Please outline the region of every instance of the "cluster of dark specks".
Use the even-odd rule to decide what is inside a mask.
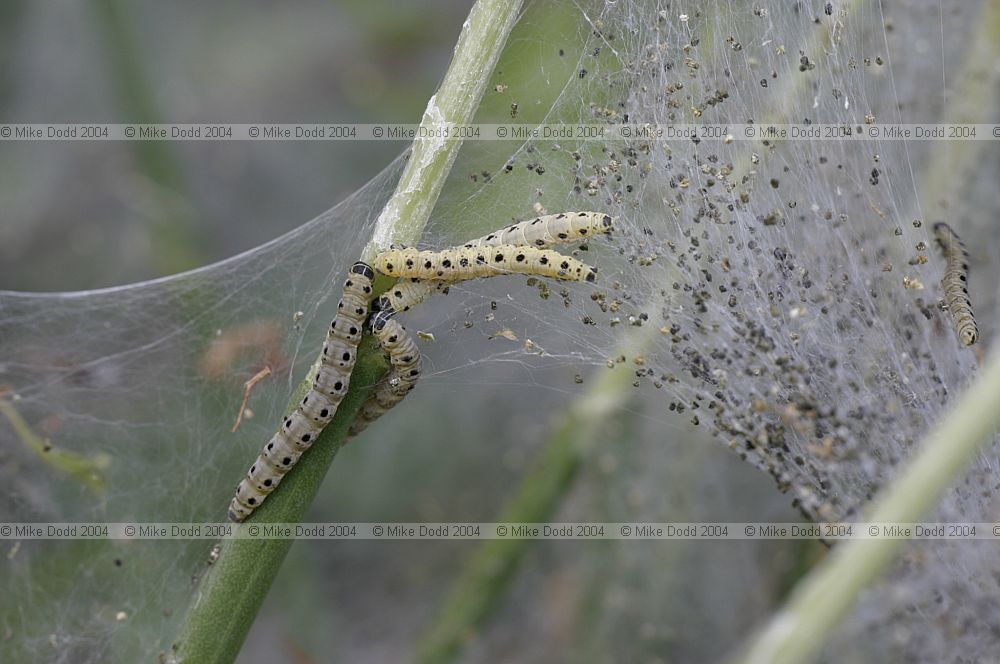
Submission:
[[[593,54],[615,34],[617,52],[633,53],[628,81],[610,75],[596,62],[577,69],[588,89],[607,88],[583,109],[589,122],[635,126],[674,123],[842,123],[851,129],[851,142],[704,140],[700,138],[564,143],[551,151],[532,145],[518,166],[545,177],[564,168],[572,178],[571,206],[615,209],[623,227],[612,236],[618,265],[584,300],[535,278],[527,283],[544,300],[558,294],[573,316],[573,339],[580,351],[611,368],[630,371],[634,387],[658,389],[670,417],[703,429],[770,476],[804,514],[815,520],[851,519],[894,474],[974,366],[971,354],[960,355],[948,317],[939,309],[941,262],[930,249],[929,225],[902,215],[906,208],[888,198],[898,194],[899,153],[883,147],[884,155],[862,140],[879,107],[856,106],[862,66],[883,66],[883,57],[854,51],[845,37],[845,7],[793,2],[786,11],[803,14],[794,25],[837,27],[829,38],[845,45],[840,51],[776,30],[776,5],[761,3],[745,8],[752,19],[704,44],[701,15],[662,11],[642,30],[595,25]],[[997,481],[985,470],[966,479],[967,494],[995,496]],[[806,114],[772,119],[770,109],[784,109],[794,96],[801,94]],[[619,339],[644,338],[654,338],[628,355],[609,350]],[[602,264],[610,249],[596,245],[576,250],[598,252]],[[585,374],[570,374],[577,384]]]
[[[827,196],[830,191],[858,192],[857,182],[881,185],[887,177],[885,164],[851,171],[852,155],[826,151],[820,142],[805,149],[774,141],[747,142],[681,140],[656,143],[644,139],[571,150],[574,195],[598,199],[622,211],[624,232],[615,235],[623,278],[591,292],[590,301],[577,319],[584,330],[597,328],[617,336],[650,320],[661,334],[635,371],[634,385],[649,385],[685,397],[671,401],[669,412],[681,414],[726,442],[744,458],[770,473],[806,514],[815,519],[847,518],[859,507],[858,499],[874,493],[914,439],[926,430],[935,399],[945,399],[958,373],[941,365],[925,347],[928,336],[941,337],[944,318],[919,288],[903,287],[893,263],[909,266],[908,284],[930,283],[926,232],[916,220],[910,232],[884,233],[895,225],[879,203],[862,201],[860,196]],[[702,58],[696,15],[685,16],[682,42],[671,28],[678,18],[661,11],[632,65],[645,82],[588,106],[593,119],[607,123],[733,121],[725,112],[736,86],[743,97],[753,93],[780,106],[785,72],[818,73],[815,45],[771,44],[751,49],[748,35],[726,37],[727,60]],[[812,91],[825,113],[844,110],[844,91],[852,83],[836,76]],[[730,72],[759,70],[764,53],[768,64],[758,85],[734,79]],[[768,19],[768,8],[757,5],[750,9],[756,19]],[[876,409],[866,402],[873,393],[887,400]],[[529,280],[543,298],[550,297],[543,283]],[[789,149],[801,150],[794,167],[789,165]],[[842,56],[843,72],[852,71],[850,54]],[[618,357],[606,361],[611,368],[630,360]],[[653,212],[652,197],[662,203],[662,213]],[[837,14],[831,3],[823,8],[827,17]],[[810,124],[812,117],[791,120]]]

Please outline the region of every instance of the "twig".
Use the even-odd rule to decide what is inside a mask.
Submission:
[[[602,425],[611,413],[620,410],[633,393],[628,389],[635,375],[622,367],[602,374],[582,397],[567,409],[562,420],[549,435],[544,448],[532,468],[527,472],[497,521],[504,522],[544,522],[554,513],[571,486],[585,454],[602,433]],[[453,661],[470,635],[488,616],[507,587],[521,558],[535,543],[529,539],[497,539],[488,542],[478,549],[463,569],[421,643],[418,660],[422,664],[442,664]],[[644,326],[628,337],[620,349],[624,354],[637,355],[658,333],[653,326]]]
[[[230,432],[235,433],[238,429],[241,423],[244,413],[246,410],[249,397],[255,385],[266,377],[270,376],[272,372],[269,366],[266,366],[245,383],[244,395],[235,423]]]
[[[101,493],[107,489],[107,481],[102,472],[111,464],[108,455],[100,453],[90,457],[53,446],[49,439],[41,437],[33,431],[12,403],[3,396],[8,392],[0,386],[0,412],[25,446],[47,465],[74,477],[94,492]]]
[[[755,638],[741,661],[747,664],[790,664],[811,661],[819,652],[828,634],[853,604],[859,595],[891,562],[895,553],[908,540],[889,538],[849,540],[837,549],[798,584],[785,607],[773,616],[763,631]],[[997,396],[1000,392],[1000,354],[996,354],[984,373],[932,431],[920,447],[920,451],[886,490],[875,499],[869,517],[871,523],[915,523],[934,506],[949,487],[993,438],[1000,425],[1000,410]]]

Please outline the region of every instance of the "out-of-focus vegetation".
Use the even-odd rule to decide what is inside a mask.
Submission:
[[[264,3],[132,3],[119,0],[89,0],[64,6],[11,2],[0,9],[0,58],[7,63],[0,75],[0,117],[6,122],[341,122],[416,121],[445,69],[468,4],[463,2],[397,3],[391,11],[366,2],[301,2],[292,9]],[[234,255],[269,240],[321,213],[381,171],[404,148],[404,143],[376,142],[187,142],[111,142],[5,143],[0,153],[0,290],[73,290],[109,286],[156,277]]]

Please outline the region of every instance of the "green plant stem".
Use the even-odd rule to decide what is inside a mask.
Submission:
[[[905,543],[905,539],[873,538],[852,540],[839,547],[798,585],[784,608],[777,613],[753,640],[741,661],[747,664],[797,664],[815,659],[829,634],[860,595],[889,564],[897,550]],[[944,493],[992,439],[1000,424],[1000,354],[996,354],[983,374],[930,433],[917,454],[904,468],[898,477],[873,501],[869,518],[871,523],[915,523],[936,505]]]
[[[234,661],[293,539],[232,539],[223,541],[218,558],[197,589],[181,630],[173,646],[175,662],[221,663]],[[233,527],[242,529],[274,523],[296,523],[302,521],[332,462],[347,436],[347,431],[355,414],[386,367],[384,359],[374,349],[374,342],[369,338],[364,341],[366,352],[361,353],[352,374],[352,383],[333,420],[322,432],[308,453],[307,462],[301,463],[290,471],[277,491],[254,512],[250,523]],[[291,404],[296,404],[310,387],[305,381],[295,392]]]
[[[479,0],[473,7],[458,40],[451,65],[438,90],[429,100],[421,122],[422,127],[471,122],[480,103],[489,78],[499,58],[522,4],[521,0]],[[372,239],[363,251],[362,260],[369,261],[393,243],[413,244],[420,238],[463,141],[432,138],[416,138],[408,157],[408,161],[392,198],[387,202],[376,224]]]
[[[100,494],[106,491],[107,483],[104,472],[110,464],[111,460],[107,454],[100,453],[90,457],[52,446],[49,442],[36,434],[13,405],[0,396],[0,414],[6,419],[18,438],[42,461],[55,469],[69,474],[93,491]]]
[[[583,397],[570,406],[547,440],[541,454],[519,484],[517,491],[507,504],[500,517],[501,522],[535,523],[548,521],[568,491],[588,450],[596,441],[608,416],[622,408],[632,394],[628,389],[634,377],[633,372],[621,366],[601,375]],[[452,661],[478,626],[482,624],[499,601],[521,559],[534,542],[529,539],[495,539],[487,542],[473,556],[453,585],[453,589],[420,644],[418,661],[424,664],[441,664]],[[652,326],[644,326],[622,349],[630,354],[646,345],[656,332]]]
[[[259,609],[291,545],[291,540],[230,540],[223,543],[217,561],[206,574],[188,610],[171,653],[171,661],[204,664],[222,664],[234,661]],[[430,100],[423,121],[424,125],[446,121],[459,124],[471,122],[489,77],[519,12],[521,0],[478,0],[465,23],[449,69],[437,93]],[[303,462],[290,471],[280,487],[239,529],[257,524],[301,522],[339,448],[345,443],[350,422],[387,365],[370,336],[361,343],[349,390],[331,424],[325,428]],[[363,260],[369,260],[390,242],[413,242],[421,235],[460,146],[460,142],[419,139],[414,144],[407,165],[395,191],[379,219],[371,242],[364,251]],[[301,383],[289,403],[288,411],[295,407],[310,385],[308,378]]]

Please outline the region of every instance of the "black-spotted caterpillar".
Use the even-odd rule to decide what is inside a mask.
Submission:
[[[962,241],[950,226],[942,221],[933,225],[933,231],[946,259],[946,265],[944,277],[941,282],[945,297],[944,301],[949,313],[958,338],[963,345],[970,346],[977,341],[979,333],[968,292],[968,253]]]
[[[516,223],[500,231],[496,231],[466,243],[461,249],[470,249],[478,247],[527,246],[539,249],[612,232],[614,228],[613,218],[605,213],[585,211],[547,215]],[[387,312],[404,312],[436,292],[447,292],[448,284],[457,278],[442,279],[429,278],[414,274],[407,280],[401,280],[377,300],[374,309]],[[484,265],[479,268],[481,273],[459,278],[475,278],[481,276],[492,276],[505,273],[501,270],[488,269]],[[518,272],[546,276],[554,276],[533,270],[529,267]],[[596,271],[588,267],[584,279],[592,282]],[[552,252],[546,255],[546,260],[552,260]],[[556,273],[555,278],[568,278]]]
[[[508,274],[528,274],[572,281],[596,281],[596,269],[572,258],[547,249],[510,245],[499,245],[494,247],[465,247],[436,251],[422,251],[412,248],[393,248],[376,257],[375,266],[378,271],[392,277],[452,282]]]
[[[397,311],[405,311],[435,292],[447,292],[449,282],[513,273],[526,274],[576,281],[595,281],[597,269],[546,248],[551,245],[608,233],[613,229],[613,218],[600,212],[581,212],[545,216],[524,221],[469,242],[463,247],[434,252],[395,247],[377,257],[376,266],[383,274],[404,278],[377,301],[371,329],[390,358],[391,369],[376,386],[374,392],[362,406],[348,433],[355,436],[403,399],[414,388],[422,366],[417,344],[392,317]],[[245,520],[275,488],[332,419],[349,386],[361,333],[368,315],[374,273],[369,265],[359,262],[352,266],[336,316],[329,330],[313,385],[298,407],[273,436],[237,488],[228,512],[235,522]]]
[[[465,247],[511,245],[547,248],[553,245],[610,233],[613,229],[613,218],[603,213],[584,211],[542,216],[516,223],[500,231],[494,232],[464,244]]]
[[[288,416],[266,445],[237,488],[229,509],[229,518],[235,521],[242,521],[254,511],[277,487],[285,475],[297,462],[301,456],[315,441],[321,431],[332,419],[348,388],[372,294],[373,270],[367,263],[357,262],[351,268],[335,318],[330,327],[323,348],[322,357],[311,388],[295,411]]]
[[[421,372],[421,360],[419,351],[413,339],[398,322],[384,314],[375,314],[372,318],[372,330],[379,342],[382,349],[389,357],[391,368],[375,387],[372,394],[361,407],[349,431],[350,436],[357,435],[377,419],[404,399],[415,386]]]

